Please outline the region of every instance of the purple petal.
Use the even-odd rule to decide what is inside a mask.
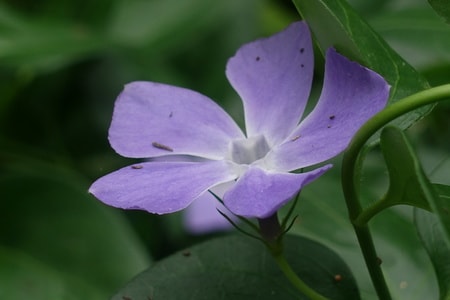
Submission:
[[[238,50],[235,56],[228,61],[226,74],[230,82],[242,99],[244,104],[246,128],[248,137],[263,134],[272,146],[282,141],[298,124],[308,99],[313,75],[313,53],[310,32],[305,22],[296,22],[283,31],[268,38],[259,40],[245,45]]]
[[[324,85],[319,101],[313,111],[288,138],[284,143],[274,148],[266,157],[266,162],[272,169],[288,171],[316,164],[331,158],[345,149],[356,132],[363,124],[385,106],[389,96],[389,86],[380,75],[351,61],[337,53],[332,49],[328,49],[326,57],[326,65]]]
[[[181,154],[200,156],[212,159],[221,159],[226,153],[229,141],[235,138],[243,138],[243,134],[239,128],[226,112],[220,108],[217,104],[205,96],[191,90],[150,82],[135,82],[127,85],[116,101],[113,118],[109,132],[109,139],[112,146],[119,154],[129,157],[144,158],[166,155]]]
[[[238,222],[237,218],[224,206],[208,192],[203,194],[184,210],[183,219],[184,226],[191,234],[203,234],[218,231],[228,230],[233,228],[229,221],[221,215],[218,211],[219,210],[224,213],[234,221]],[[233,181],[231,182],[225,183],[215,187],[211,190],[222,199],[224,193],[236,183]]]
[[[139,209],[158,214],[163,214],[178,211],[186,207],[203,193],[212,187],[225,182],[230,181],[236,178],[229,164],[224,161],[210,161],[201,163],[183,162],[156,162],[142,163],[126,167],[105,176],[94,182],[89,191],[91,193],[100,200],[105,203],[112,206],[127,209]]]
[[[327,165],[306,173],[294,174],[296,173],[280,173],[266,172],[256,167],[251,167],[244,175],[240,177],[235,186],[224,195],[224,202],[226,207],[232,212],[237,215],[250,218],[254,217],[259,218],[265,218],[270,216],[295,196],[302,187],[314,180],[320,176],[332,166]]]

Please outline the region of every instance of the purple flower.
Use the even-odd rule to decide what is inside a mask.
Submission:
[[[158,214],[170,213],[184,209],[210,189],[226,183],[229,187],[223,195],[224,204],[234,214],[246,217],[266,218],[272,215],[306,185],[320,176],[332,166],[328,164],[304,173],[289,172],[322,163],[343,151],[358,128],[385,106],[389,93],[389,85],[379,75],[340,55],[333,48],[326,52],[325,76],[322,93],[314,110],[300,122],[308,99],[313,77],[313,53],[311,37],[307,25],[297,21],[278,34],[243,45],[227,63],[226,74],[231,84],[243,100],[246,132],[242,131],[225,111],[209,98],[191,90],[152,82],[134,82],[127,85],[116,101],[109,137],[111,145],[120,155],[135,158],[159,158],[154,161],[145,162],[123,168],[99,179],[91,187],[89,191],[106,204],[127,209],[139,209]]]

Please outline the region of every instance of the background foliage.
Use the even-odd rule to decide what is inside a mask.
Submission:
[[[185,87],[199,91],[215,100],[242,123],[242,108],[236,105],[238,98],[226,81],[224,70],[226,61],[241,44],[278,31],[300,17],[291,1],[231,0],[161,0],[37,1],[16,0],[0,2],[0,299],[24,299],[31,294],[36,299],[106,299],[151,263],[220,233],[206,236],[191,236],[181,227],[181,214],[156,216],[134,211],[121,211],[104,206],[86,193],[92,180],[131,162],[114,153],[107,143],[107,132],[115,98],[125,83],[136,80],[151,80]],[[433,86],[450,82],[450,28],[425,0],[364,1],[352,0],[351,4],[385,40]],[[439,291],[433,272],[433,264],[421,242],[426,232],[417,233],[412,225],[412,209],[405,207],[397,207],[384,212],[371,223],[390,288],[398,299],[436,299]],[[304,190],[298,208],[299,218],[291,231],[322,243],[337,252],[345,261],[355,276],[363,300],[375,297],[345,211],[339,176],[340,158],[336,158],[334,170]],[[449,103],[444,103],[407,131],[425,171],[433,183],[450,184],[450,134]],[[388,177],[379,149],[373,149],[364,167],[363,191],[366,204],[380,197],[387,188]],[[316,93],[320,88],[323,64],[321,53],[316,51]],[[429,216],[415,213],[416,222],[425,222]]]

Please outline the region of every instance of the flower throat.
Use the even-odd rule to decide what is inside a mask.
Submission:
[[[270,148],[266,140],[263,135],[258,135],[250,138],[234,140],[231,142],[229,147],[230,155],[232,161],[238,164],[251,164],[256,161],[262,158],[269,152]]]

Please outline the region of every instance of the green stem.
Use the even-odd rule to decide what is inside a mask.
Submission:
[[[368,139],[377,131],[389,122],[406,113],[423,106],[431,104],[437,101],[446,100],[450,97],[450,83],[422,91],[404,98],[389,106],[374,116],[360,128],[353,138],[346,152],[347,161],[351,162],[354,167],[358,154]]]
[[[373,117],[360,128],[353,138],[343,157],[342,176],[342,186],[350,219],[354,227],[365,261],[378,296],[381,299],[391,299],[389,291],[381,269],[374,245],[372,237],[366,222],[375,214],[386,207],[381,204],[371,207],[371,210],[361,217],[363,211],[357,193],[357,188],[360,178],[360,173],[362,162],[362,155],[360,154],[365,144],[372,135],[389,122],[402,115],[419,107],[450,98],[450,84],[446,84],[417,93],[407,97],[387,107]]]
[[[296,273],[294,272],[282,253],[273,256],[277,264],[288,280],[303,294],[312,300],[326,300],[329,299],[321,295],[312,289],[298,277]]]
[[[383,198],[375,202],[371,205],[363,210],[357,217],[357,218],[353,220],[353,224],[358,227],[363,226],[364,226],[369,222],[371,218],[383,210],[387,208],[392,206],[392,203],[385,201],[386,197],[383,197]]]
[[[266,218],[258,219],[260,233],[262,240],[276,262],[280,269],[297,290],[312,300],[327,300],[327,299],[309,287],[306,283],[301,280],[291,267],[285,258],[283,252],[283,235],[285,232],[284,226],[281,226],[278,219],[277,213],[276,213]]]
[[[354,228],[359,244],[361,248],[366,265],[373,284],[375,288],[377,295],[379,299],[388,300],[392,299],[383,274],[381,268],[380,263],[380,259],[377,254],[373,240],[368,225],[363,226],[354,226]]]
[[[283,231],[278,219],[278,214],[274,212],[274,214],[266,218],[258,219],[259,227],[259,231],[261,236],[264,241],[270,245],[270,250],[275,251],[282,252],[282,240],[281,242],[282,237],[281,235]]]

